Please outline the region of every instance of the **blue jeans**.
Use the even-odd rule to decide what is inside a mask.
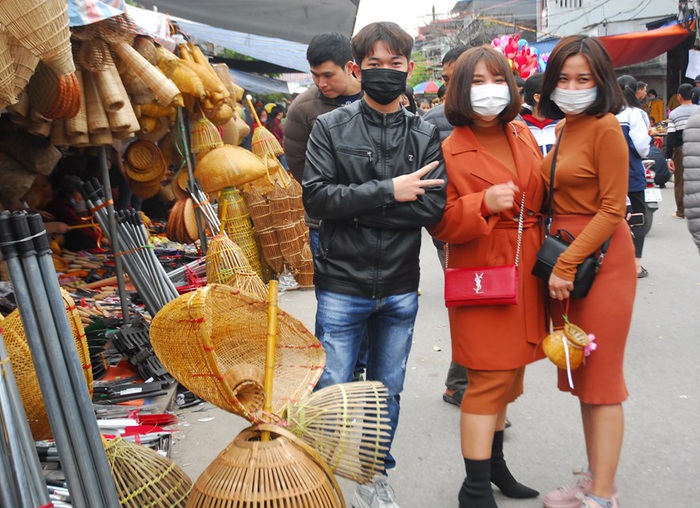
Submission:
[[[337,293],[316,288],[318,305],[316,317],[316,334],[327,353],[326,366],[317,387],[321,388],[335,384],[351,382],[365,333],[368,341],[368,351],[366,377],[367,381],[381,381],[388,389],[388,409],[390,420],[390,449],[398,423],[400,404],[400,394],[403,389],[408,356],[411,348],[414,325],[418,308],[418,297],[416,292],[375,299]],[[388,469],[395,466],[395,461],[389,452],[384,466]]]
[[[317,254],[318,250],[319,240],[319,230],[316,228],[309,228],[309,241],[312,257],[315,258]]]

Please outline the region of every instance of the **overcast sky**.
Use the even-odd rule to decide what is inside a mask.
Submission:
[[[393,21],[409,32],[412,36],[416,36],[419,27],[429,23],[433,6],[437,14],[447,14],[457,2],[457,0],[361,0],[359,6],[355,28],[355,33],[367,24],[377,21]]]

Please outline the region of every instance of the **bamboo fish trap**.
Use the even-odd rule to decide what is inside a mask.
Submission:
[[[384,471],[384,461],[389,448],[389,433],[390,429],[387,405],[388,390],[379,382],[356,382],[335,385],[324,388],[304,399],[289,405],[286,417],[291,431],[306,442],[322,456],[334,473],[359,483],[365,483]]]
[[[218,235],[211,239],[207,250],[206,261],[207,283],[225,284],[234,287],[259,298],[265,298],[267,294],[267,288],[261,278],[252,268],[246,256],[238,245],[225,235]]]
[[[341,491],[332,473],[317,454],[307,445],[286,430],[269,425],[263,425],[256,428],[248,428],[241,432],[233,441],[207,468],[196,481],[186,508],[265,508],[269,507],[340,508],[346,507]],[[269,432],[273,439],[266,441],[262,440],[262,432]]]
[[[221,224],[228,237],[240,247],[248,260],[253,271],[262,277],[262,270],[258,253],[258,245],[255,238],[248,208],[243,198],[236,188],[226,188],[220,194],[218,211]]]
[[[266,348],[267,303],[228,286],[209,285],[193,292],[180,296],[163,307],[154,318],[150,330],[154,350],[166,368],[176,379],[201,398],[221,408],[254,421],[259,421],[264,397],[262,382]],[[322,372],[325,361],[325,354],[318,340],[298,320],[280,311],[276,352],[275,372],[276,380],[272,401],[272,413],[281,414],[287,404],[301,399],[311,393]]]
[[[284,151],[276,137],[268,130],[263,126],[254,107],[251,96],[247,94],[246,98],[250,109],[258,126],[253,132],[252,137],[251,147],[254,154],[263,159],[267,155],[278,156],[284,154]]]
[[[52,434],[45,408],[28,343],[18,310],[14,310],[4,320],[0,318],[0,324],[12,364],[20,393],[32,434],[35,440],[51,439]],[[88,390],[92,395],[93,385],[92,367],[90,363],[90,355],[82,323],[74,301],[66,292],[62,290],[67,315],[74,337],[80,361]]]
[[[160,507],[184,507],[192,488],[192,480],[173,461],[146,447],[138,444],[127,442],[120,438],[106,442],[105,451],[116,486],[121,506],[127,508]]]
[[[37,0],[30,2],[23,0],[1,0],[0,5],[0,23],[23,45],[48,65],[60,76],[73,73],[75,69],[71,48],[70,39],[69,21],[66,2],[62,0]]]

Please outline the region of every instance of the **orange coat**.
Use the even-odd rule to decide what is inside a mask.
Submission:
[[[541,227],[538,219],[544,196],[544,184],[540,173],[541,155],[537,143],[526,126],[518,122],[511,122],[505,129],[517,170],[517,176],[494,155],[484,149],[469,127],[457,127],[443,144],[447,173],[447,204],[442,220],[431,231],[434,237],[449,244],[448,267],[453,268],[505,265],[514,263],[517,240],[517,221],[522,195],[516,197],[517,205],[514,209],[486,218],[482,215],[481,208],[485,191],[493,185],[512,181],[526,194],[523,238],[519,272],[519,303],[515,305],[472,307],[454,307],[448,309],[452,342],[452,354],[455,362],[475,370],[505,370],[518,368],[544,356],[537,345],[545,335],[545,310],[543,290],[539,280],[530,274],[541,240]]]

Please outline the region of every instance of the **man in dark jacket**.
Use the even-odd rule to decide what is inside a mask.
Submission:
[[[352,57],[350,40],[340,33],[324,33],[313,37],[307,49],[307,57],[315,85],[311,87],[294,100],[288,110],[284,128],[284,150],[289,170],[297,181],[301,183],[304,167],[307,144],[312,127],[318,116],[355,101],[361,97],[360,83],[352,72]],[[318,220],[311,218],[307,214],[306,221],[310,234],[311,253],[315,256],[318,244]]]
[[[356,63],[354,69],[361,81],[365,95],[362,100],[319,117],[314,126],[309,140],[302,183],[304,204],[310,215],[321,219],[318,252],[314,260],[314,281],[317,295],[316,334],[327,352],[326,368],[317,386],[322,387],[351,381],[363,334],[367,331],[369,350],[366,377],[381,382],[388,388],[388,405],[392,440],[398,423],[400,399],[418,306],[419,260],[421,229],[439,222],[446,202],[445,171],[437,129],[401,107],[400,99],[414,65],[410,58],[414,39],[393,22],[368,24],[353,38],[352,47]],[[385,478],[381,477],[369,484],[358,486],[352,504],[356,508],[397,507]],[[384,465],[390,469],[396,463],[389,453]]]

